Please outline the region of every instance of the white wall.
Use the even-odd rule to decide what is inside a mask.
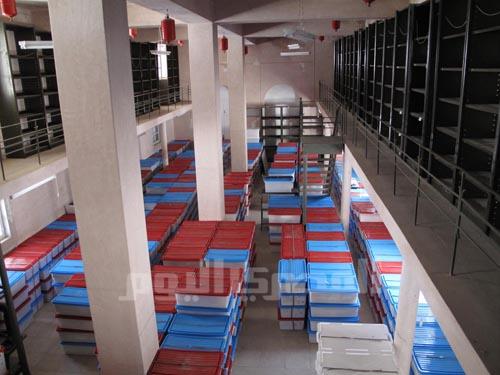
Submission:
[[[9,219],[9,223],[11,234],[11,238],[3,243],[2,247],[4,251],[9,251],[38,231],[42,229],[61,215],[65,213],[64,205],[72,202],[71,188],[69,181],[69,174],[67,168],[43,184],[21,195],[16,197],[16,194],[2,194],[1,198],[5,199]]]
[[[141,135],[138,139],[139,143],[140,157],[141,159],[145,159],[157,152],[161,149],[161,143],[157,141],[157,144],[153,144],[153,140],[154,128],[147,131]]]
[[[175,118],[174,125],[174,131],[175,139],[193,139],[193,134],[192,117],[191,110],[185,114],[181,116]]]
[[[333,75],[333,42],[331,38],[327,38],[322,42],[317,40],[304,45],[304,49],[310,52],[310,56],[280,57],[280,51],[287,50],[288,39],[281,38],[268,41],[248,47],[248,53],[245,57],[245,79],[247,102],[250,106],[263,104],[265,95],[274,85],[287,85],[293,87],[297,98],[301,97],[306,101],[316,100],[318,93],[319,80],[331,82]],[[220,65],[220,75],[221,85],[227,85],[227,73],[225,57],[221,52]]]

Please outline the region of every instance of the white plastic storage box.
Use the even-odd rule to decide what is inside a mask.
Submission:
[[[337,318],[344,317],[348,318],[353,317],[358,317],[360,304],[358,299],[355,303],[349,304],[322,304],[310,303],[309,306],[310,313],[313,318]]]
[[[354,268],[352,263],[308,263],[308,270],[309,303],[314,304],[355,304],[358,300],[359,288]]]

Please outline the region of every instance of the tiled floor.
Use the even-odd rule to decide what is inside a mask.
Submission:
[[[315,375],[314,366],[315,356],[317,348],[315,344],[309,344],[306,331],[280,331],[277,316],[276,284],[273,285],[274,298],[271,293],[255,295],[255,299],[251,297],[246,310],[238,346],[238,350],[232,374],[236,375]],[[54,317],[54,311],[51,304],[45,304],[27,330],[25,344],[31,368],[32,374],[37,375],[45,375],[98,374],[96,357],[68,356],[64,354],[59,344]],[[255,274],[255,280],[259,279],[259,283],[266,282],[271,287],[273,277],[276,273],[277,263],[280,255],[280,247],[276,245],[269,245],[266,231],[261,231],[258,225],[256,237],[258,255],[256,265],[258,270]],[[361,321],[370,322],[372,318],[367,301],[362,298]],[[251,211],[250,220],[260,221],[260,213],[255,204],[255,209]]]

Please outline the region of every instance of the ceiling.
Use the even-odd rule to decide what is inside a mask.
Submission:
[[[234,32],[245,36],[253,40],[257,38],[272,38],[283,37],[286,29],[299,29],[318,36],[322,35],[333,38],[351,34],[356,30],[363,27],[367,21],[393,16],[395,12],[408,6],[409,0],[376,0],[369,8],[363,0],[211,0],[128,0],[128,14],[130,26],[145,28],[157,27],[168,10],[171,17],[179,24],[205,22],[209,21],[218,23],[225,33]],[[19,5],[31,8],[47,7],[47,0],[17,0]],[[341,28],[337,31],[332,30],[331,23],[333,19],[341,21]]]

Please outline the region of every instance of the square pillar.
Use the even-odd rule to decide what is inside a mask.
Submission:
[[[344,152],[343,163],[343,177],[342,182],[341,205],[341,221],[343,225],[346,238],[348,237],[349,229],[350,212],[351,196],[351,189],[352,167],[352,162],[351,160],[352,156],[350,153]]]
[[[196,177],[199,220],[223,220],[225,215],[223,175],[222,128],[219,110],[220,104],[220,93],[218,47],[217,28],[215,24],[209,22],[205,23],[188,24],[190,77],[191,83],[192,111],[194,147],[196,162]]]
[[[403,268],[401,276],[401,284],[398,305],[398,313],[396,319],[396,325],[394,337],[394,345],[397,363],[400,374],[409,374],[411,365],[413,345],[415,331],[418,303],[420,290],[418,284],[417,276],[415,271],[416,267],[412,267],[411,263],[405,258],[403,264]]]
[[[168,139],[167,128],[167,124],[168,123],[164,122],[159,125],[158,124],[159,128],[160,139],[162,151],[163,166],[165,167],[168,166],[169,162],[168,151]]]
[[[245,83],[244,74],[244,38],[239,35],[230,35],[228,39],[229,44],[227,60],[228,74],[229,102],[229,116],[230,128],[231,150],[231,165],[232,171],[239,172],[246,172],[248,168],[247,141],[247,124],[246,101]]]
[[[133,94],[130,50],[128,32],[126,0],[50,0],[49,6],[60,100],[71,186],[74,199],[92,319],[102,374],[145,374],[157,351],[158,344],[145,221]]]

